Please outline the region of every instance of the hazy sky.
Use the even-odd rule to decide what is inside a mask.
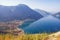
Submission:
[[[0,5],[12,6],[20,4],[25,4],[29,6],[30,8],[35,9],[40,9],[45,10],[51,12],[55,12],[60,11],[60,0],[0,0]]]

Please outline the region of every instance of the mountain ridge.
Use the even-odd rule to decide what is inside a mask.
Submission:
[[[4,21],[17,20],[21,20],[28,19],[28,18],[37,20],[43,17],[43,16],[29,7],[27,5],[23,4],[20,4],[16,6],[0,6],[0,21]]]

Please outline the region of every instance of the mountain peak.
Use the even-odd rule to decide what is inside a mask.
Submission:
[[[21,6],[28,6],[25,4],[18,4]]]
[[[29,8],[27,5],[23,4],[16,5],[19,7],[28,8]]]

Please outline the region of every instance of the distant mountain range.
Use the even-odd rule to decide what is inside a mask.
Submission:
[[[6,21],[19,20],[32,19],[38,20],[39,19],[43,17],[42,15],[30,8],[26,5],[22,4],[20,4],[16,6],[4,6],[0,5],[0,21]]]
[[[46,11],[38,9],[35,9],[35,11],[36,11],[45,17],[49,15],[50,15],[50,13]]]
[[[27,27],[23,29],[25,32],[30,33],[44,33],[45,32],[50,33],[60,31],[60,20],[56,18],[55,17],[50,15],[50,16],[45,17],[33,23]]]
[[[54,16],[59,19],[60,19],[60,12],[56,13],[52,15]]]

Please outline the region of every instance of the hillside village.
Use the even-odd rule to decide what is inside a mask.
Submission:
[[[14,21],[6,22],[0,22],[0,33],[8,33],[17,34],[21,32],[23,32],[23,30],[18,28],[18,26],[23,24],[23,21],[20,21],[16,20],[18,21]]]

